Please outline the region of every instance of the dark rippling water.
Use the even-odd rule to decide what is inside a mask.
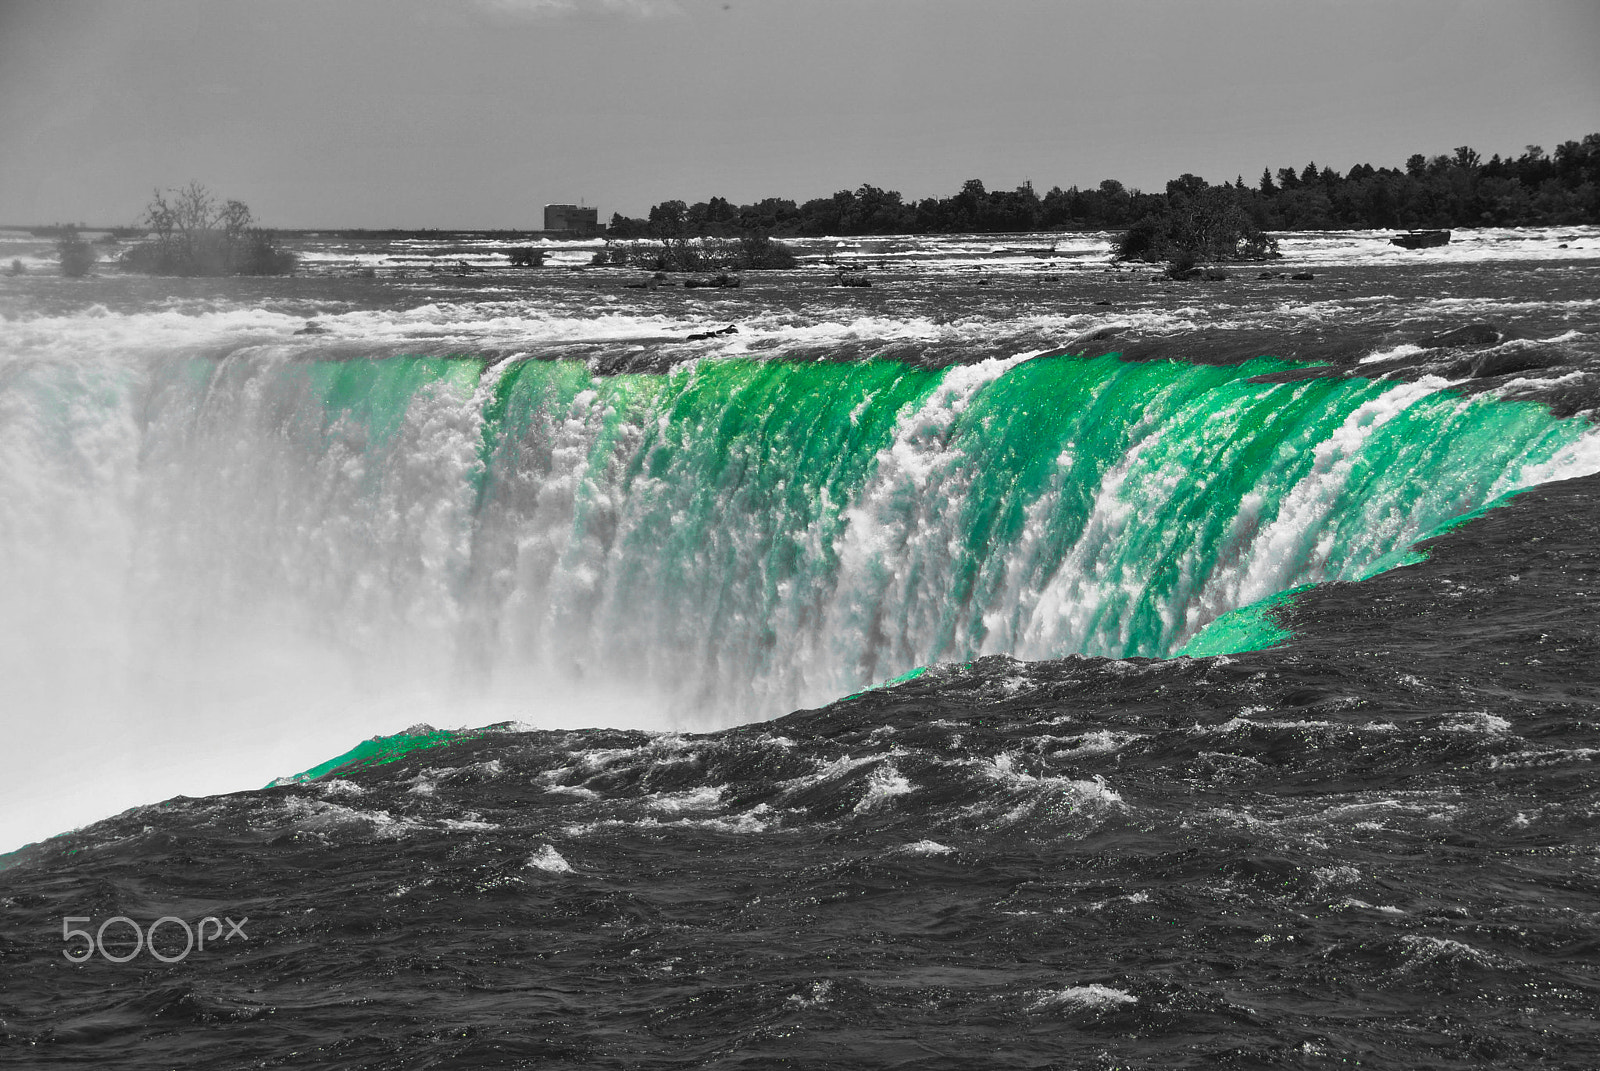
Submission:
[[[870,294],[753,285],[713,310],[748,326],[733,358],[806,355],[902,358],[874,473],[899,445],[906,472],[957,451],[1006,479],[917,484],[986,516],[935,531],[948,555],[868,556],[899,590],[858,644],[817,645],[854,618],[804,615],[852,575],[848,513],[792,502],[795,486],[870,503],[874,479],[779,446],[793,424],[769,382],[761,416],[682,390],[631,424],[615,378],[592,388],[614,412],[571,441],[639,459],[635,480],[709,480],[687,437],[664,459],[627,439],[632,426],[718,428],[728,455],[791,474],[773,484],[742,476],[712,518],[774,517],[760,541],[735,524],[731,547],[760,546],[764,567],[690,597],[621,552],[609,558],[654,624],[770,631],[755,645],[662,636],[719,668],[675,675],[670,658],[609,641],[627,624],[606,601],[578,602],[570,556],[539,576],[428,586],[450,540],[400,535],[449,530],[447,459],[460,456],[477,562],[498,560],[487,510],[538,560],[568,424],[524,420],[520,455],[497,446],[527,384],[450,408],[417,384],[486,374],[479,365],[407,364],[404,377],[316,379],[331,360],[394,369],[397,353],[529,354],[649,378],[683,346],[646,333],[685,332],[714,311],[683,296],[629,292],[614,312],[584,311],[589,275],[529,285],[499,275],[442,306],[449,278],[295,280],[262,294],[197,293],[159,310],[142,280],[8,283],[0,399],[13,406],[3,523],[12,592],[58,594],[61,620],[9,609],[10,674],[31,706],[6,716],[14,740],[36,719],[89,730],[91,699],[233,719],[260,717],[236,692],[298,698],[284,615],[260,644],[284,660],[255,665],[244,642],[202,692],[71,680],[28,627],[86,636],[85,677],[119,650],[95,628],[101,594],[27,580],[15,564],[60,563],[19,534],[60,523],[89,576],[178,596],[135,621],[163,639],[241,626],[215,608],[270,592],[331,622],[322,642],[357,663],[365,627],[385,646],[451,635],[451,672],[502,673],[522,642],[561,646],[563,687],[636,651],[638,674],[683,701],[741,673],[751,695],[803,694],[809,680],[870,683],[943,651],[931,669],[806,711],[711,732],[575,729],[395,730],[378,711],[314,710],[363,748],[269,788],[148,805],[0,858],[0,1060],[5,1066],[409,1068],[1508,1068],[1600,1066],[1600,795],[1596,788],[1600,474],[1543,483],[1406,553],[1409,541],[1518,487],[1588,471],[1600,263],[1558,253],[1554,231],[1540,244],[1400,262],[1344,257],[1334,239],[1301,254],[1318,278],[1180,289],[948,243],[898,249]],[[1065,449],[1037,429],[1001,434],[1001,401],[1062,394],[1069,371],[1091,407],[1118,389],[1173,441],[1235,443],[1172,462],[1215,488],[1194,500],[1172,489],[1137,418],[1080,493],[1015,459]],[[1194,658],[1010,657],[1049,635],[1024,627],[1061,568],[1084,571],[1061,606],[1097,608],[1073,643],[1171,651],[1250,586],[1248,560],[1286,552],[1270,518],[1323,508],[1273,585],[1324,582],[1204,633],[1218,650],[1288,635],[1275,647]],[[939,438],[906,422],[928,405],[918,375],[1038,348],[1189,361],[1148,373],[1057,357],[996,371]],[[673,578],[733,557],[671,557],[696,498],[650,498],[594,476],[565,523],[604,497],[615,516],[588,536],[625,549],[627,531],[657,531]],[[63,808],[117,771],[92,751],[32,744],[11,758],[9,782]],[[308,451],[259,469],[238,502],[210,488],[201,509],[178,494],[204,456],[229,465],[217,428],[270,453],[272,426]],[[1034,523],[1056,501],[1152,504],[1107,540]],[[127,510],[67,511],[123,478],[109,429],[128,424],[137,459]],[[69,391],[38,405],[41,368],[133,368],[100,378],[93,406]],[[329,411],[365,413],[359,436],[296,439],[309,397]],[[930,616],[907,577],[939,566],[962,612]],[[72,446],[74,463],[37,467],[71,492],[60,499],[20,476],[43,442]],[[177,766],[234,763],[225,743],[156,740]],[[1262,355],[1331,361],[1323,370],[1249,366],[1265,383],[1212,367]],[[305,368],[322,393],[284,395],[251,369]],[[1500,340],[1429,349],[1426,336],[1484,320]],[[1297,427],[1319,462],[1295,471],[1272,462]],[[334,481],[385,442],[403,442],[364,471],[411,476]],[[982,260],[982,290],[963,263],[914,264],[927,251]],[[446,413],[487,413],[457,450]],[[835,394],[892,390],[819,371]],[[545,466],[530,498],[509,490],[534,459]],[[906,521],[909,546],[942,515],[931,508]],[[1211,419],[1184,418],[1189,396],[1216,400]],[[227,550],[263,530],[246,569]],[[1214,523],[1219,501],[1260,525]],[[117,916],[159,929],[147,948]],[[736,362],[737,394],[766,379]],[[315,315],[334,337],[291,334]],[[1259,398],[1294,403],[1245,420]],[[374,502],[410,520],[386,529]],[[185,950],[185,922],[208,942]]]

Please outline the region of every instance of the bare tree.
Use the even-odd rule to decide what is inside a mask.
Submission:
[[[295,257],[273,245],[271,232],[254,226],[251,210],[240,200],[221,202],[202,184],[192,181],[182,189],[156,190],[143,218],[152,240],[130,249],[121,259],[124,267],[161,274],[195,275],[242,274],[282,274],[293,270]]]
[[[229,199],[220,211],[218,221],[224,234],[231,239],[238,239],[250,228],[252,221],[251,211],[243,202]]]

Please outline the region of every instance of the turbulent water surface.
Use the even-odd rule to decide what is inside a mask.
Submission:
[[[552,246],[549,268],[516,270],[494,242],[306,240],[303,277],[263,282],[48,276],[20,236],[0,243],[32,270],[0,281],[0,656],[9,692],[1,805],[7,847],[184,791],[21,852],[0,872],[0,1049],[9,1059],[122,1066],[1588,1066],[1599,1047],[1593,768],[1599,236],[1594,229],[1463,234],[1451,247],[1409,253],[1357,233],[1285,241],[1286,260],[1228,281],[1176,284],[1106,263],[1104,236],[806,242],[797,273],[748,276],[737,291],[641,287],[622,269],[585,269],[587,246]],[[62,926],[249,916],[248,937],[183,949],[177,921],[135,949],[131,923],[107,929],[84,964],[67,963]],[[830,285],[840,264],[866,269],[872,287]]]

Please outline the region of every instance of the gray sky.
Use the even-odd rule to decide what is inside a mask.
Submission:
[[[995,188],[1091,185],[1108,176],[1151,190],[1185,170],[1215,181],[1258,177],[1263,166],[1390,164],[1470,143],[1487,158],[1600,131],[1600,1],[1350,0],[366,0],[0,0],[0,222],[134,222],[154,188],[198,180],[275,226],[539,227],[545,201],[579,201],[638,216],[657,200],[780,196],[803,200],[869,182],[916,197],[950,194],[972,176]]]

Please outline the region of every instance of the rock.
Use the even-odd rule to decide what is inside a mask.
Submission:
[[[1475,323],[1441,334],[1427,337],[1418,341],[1418,345],[1425,349],[1432,349],[1495,344],[1501,340],[1501,333],[1495,325],[1488,323]]]
[[[1290,276],[1291,280],[1305,281],[1314,280],[1314,275],[1310,272],[1299,272]]]
[[[1265,280],[1270,280],[1276,278],[1276,274],[1269,271],[1265,271],[1258,274],[1258,279]]]
[[[1408,249],[1415,249],[1446,245],[1451,239],[1451,232],[1447,230],[1418,230],[1390,238],[1391,243]]]
[[[1085,347],[1093,343],[1104,342],[1122,335],[1131,330],[1132,326],[1128,324],[1111,324],[1079,336],[1071,341],[1060,352],[1064,353],[1081,351]]]
[[[1471,378],[1483,379],[1546,368],[1560,363],[1558,357],[1531,349],[1494,352],[1481,355],[1472,368]]]
[[[737,326],[731,324],[723,328],[697,333],[687,336],[687,341],[691,341],[702,340],[735,333],[738,331]]]
[[[687,279],[683,284],[685,288],[738,288],[742,285],[739,278],[723,273],[708,279]]]
[[[328,329],[317,322],[313,320],[306,322],[305,326],[294,333],[297,335],[318,335],[328,333]]]

